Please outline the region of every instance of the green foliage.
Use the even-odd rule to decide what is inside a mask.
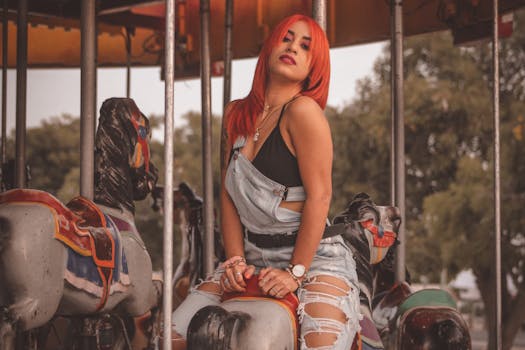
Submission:
[[[492,104],[491,55],[490,45],[484,43],[471,47],[454,47],[450,33],[434,33],[408,38],[404,46],[404,89],[406,196],[406,222],[407,264],[415,279],[422,275],[436,282],[442,269],[446,269],[451,277],[464,268],[473,270],[487,310],[494,303],[494,194],[494,153]],[[512,338],[523,320],[523,311],[519,306],[525,302],[523,267],[525,263],[523,247],[525,243],[523,205],[525,197],[525,72],[523,65],[525,57],[525,10],[515,13],[516,29],[512,37],[502,42],[500,58],[501,76],[500,115],[501,127],[501,176],[502,248],[503,322],[506,346],[512,343]],[[375,62],[374,75],[361,81],[356,99],[342,111],[327,110],[333,133],[335,152],[334,171],[334,203],[338,208],[355,192],[366,191],[380,204],[387,204],[390,185],[390,66],[389,48],[385,47],[383,55]],[[507,288],[509,281],[518,289],[516,293]]]
[[[32,188],[43,189],[53,194],[57,194],[71,168],[79,167],[80,161],[80,148],[79,144],[80,126],[80,120],[69,115],[65,115],[59,118],[53,118],[48,121],[43,121],[41,127],[28,129],[26,136],[26,158],[31,170],[31,180],[29,186]]]
[[[203,172],[202,137],[202,120],[200,115],[194,112],[190,112],[182,116],[186,122],[186,126],[180,127],[175,130],[174,137],[174,163],[175,183],[182,181],[186,182],[191,188],[202,196],[203,192],[203,180],[202,176]],[[219,193],[220,173],[219,157],[220,145],[220,137],[221,119],[216,116],[212,116],[212,152],[211,156],[212,162],[212,173],[214,193],[214,198],[218,198]]]

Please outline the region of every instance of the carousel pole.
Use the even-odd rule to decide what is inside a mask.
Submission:
[[[223,111],[231,99],[231,84],[232,62],[233,53],[232,50],[232,42],[233,20],[233,0],[226,0],[225,13],[225,31],[224,54],[224,69],[223,92]]]
[[[405,215],[406,210],[405,205],[405,160],[404,147],[405,143],[404,124],[404,101],[403,86],[404,82],[403,73],[403,30],[402,7],[402,0],[391,0],[391,68],[392,66],[391,87],[392,125],[392,152],[391,156],[392,166],[391,183],[392,203],[400,209],[402,223],[400,227],[398,236],[400,243],[396,250],[396,266],[395,271],[396,281],[405,281],[406,238],[405,231],[406,218]]]
[[[201,94],[202,116],[203,179],[204,201],[204,226],[205,230],[204,245],[204,273],[208,274],[213,272],[214,245],[213,246],[214,224],[213,200],[212,161],[212,138],[211,101],[211,78],[210,55],[210,41],[209,37],[210,29],[210,0],[200,0],[201,38],[201,58]]]
[[[81,146],[80,153],[80,194],[84,197],[92,200],[94,196],[94,145],[96,121],[96,47],[97,43],[96,28],[96,16],[95,0],[82,0],[81,7],[81,119],[80,123],[81,131],[80,142]]]
[[[172,297],[173,259],[173,155],[174,157],[173,146],[174,108],[174,82],[175,40],[175,0],[166,0],[166,7],[165,52],[165,108],[164,151],[165,171],[164,175],[165,179],[163,208],[164,212],[163,223],[163,272],[164,276],[163,293],[163,340],[162,349],[171,350]]]
[[[493,108],[494,130],[494,198],[495,240],[494,245],[495,267],[495,291],[494,316],[495,318],[491,332],[495,338],[496,345],[495,349],[502,350],[502,310],[501,273],[501,198],[500,175],[500,121],[499,98],[499,41],[498,20],[499,16],[498,9],[498,0],[493,0],[493,18],[492,22],[493,28],[492,46],[493,64]]]
[[[8,13],[8,0],[3,0],[3,15],[2,48],[2,124],[1,135],[2,139],[1,148],[1,165],[5,164],[6,160],[6,132],[7,110],[7,76],[8,54],[8,21],[7,17]]]
[[[15,161],[16,187],[23,188],[26,186],[26,157],[25,153],[26,139],[26,123],[27,67],[28,14],[28,0],[18,0],[17,33],[17,74],[16,97],[16,157]]]
[[[131,33],[129,28],[126,28],[125,31],[126,56],[126,97],[129,98],[130,96],[130,90],[131,68]]]
[[[312,13],[313,11],[313,17],[322,29],[326,32],[326,23],[327,11],[326,0],[313,0]]]

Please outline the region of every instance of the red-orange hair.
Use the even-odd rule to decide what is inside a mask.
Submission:
[[[241,135],[245,136],[253,134],[255,130],[255,118],[263,111],[264,95],[267,85],[267,77],[269,69],[268,64],[269,57],[273,49],[278,43],[282,41],[291,25],[299,21],[304,21],[309,27],[311,36],[310,53],[311,57],[310,70],[307,80],[309,84],[303,84],[303,89],[302,94],[310,97],[316,101],[323,110],[325,108],[328,95],[330,72],[329,43],[323,30],[312,18],[305,15],[296,14],[286,18],[277,25],[264,43],[259,56],[250,93],[244,98],[237,101],[233,105],[228,117],[227,131],[231,143],[235,142],[236,138]]]

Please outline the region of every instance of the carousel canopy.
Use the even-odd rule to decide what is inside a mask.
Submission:
[[[124,66],[128,63],[126,43],[129,34],[132,66],[162,66],[164,41],[164,1],[116,0],[101,0],[97,2],[98,56],[98,67]],[[28,0],[28,64],[30,68],[49,67],[80,67],[80,0]],[[490,36],[492,0],[404,0],[403,5],[403,19],[404,31],[407,36],[442,30],[452,30],[456,42],[466,42]],[[338,47],[375,42],[390,39],[390,0],[327,0],[327,34],[332,47]],[[295,13],[312,14],[312,1],[308,0],[234,0],[233,24],[233,53],[234,59],[256,56],[265,37],[276,23],[286,16]],[[199,76],[200,12],[199,0],[177,0],[176,5],[176,78]],[[225,6],[225,0],[213,0],[210,6],[211,16],[211,56],[213,74],[220,75],[222,70]],[[18,1],[8,0],[8,67],[16,67],[16,21]],[[525,4],[525,0],[500,0],[500,13],[506,14]]]

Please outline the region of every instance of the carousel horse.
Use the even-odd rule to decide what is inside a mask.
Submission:
[[[392,265],[392,260],[397,242],[397,235],[401,221],[398,208],[388,206],[376,206],[366,194],[358,194],[345,211],[334,218],[333,225],[345,225],[344,237],[353,250],[358,274],[362,319],[360,323],[361,329],[351,349],[372,350],[385,349],[470,349],[470,337],[464,321],[454,307],[446,305],[444,314],[442,310],[443,304],[451,299],[447,292],[439,290],[425,291],[426,298],[416,298],[419,302],[410,301],[419,293],[411,293],[407,283],[400,284],[400,289],[391,283],[388,290],[376,297],[374,285],[378,283],[380,267]],[[255,277],[247,281],[247,291],[243,293],[227,293],[221,306],[209,306],[199,310],[191,320],[188,331],[188,349],[297,349],[298,321],[296,315],[298,301],[294,294],[290,293],[283,299],[275,299],[261,294]],[[383,315],[398,315],[397,319],[390,316],[389,328],[379,327],[377,322],[378,310],[384,310]],[[446,345],[450,340],[442,337],[451,337],[456,334],[465,340],[466,347],[459,346],[460,342]],[[405,293],[394,306],[377,300],[390,301],[400,290]],[[395,308],[396,312],[388,314],[387,305]],[[427,326],[429,338],[425,338],[423,332]],[[447,320],[443,322],[443,315],[448,316]],[[398,342],[390,342],[393,337]]]
[[[343,236],[351,248],[356,264],[356,269],[358,277],[358,285],[360,293],[360,310],[363,317],[360,323],[361,329],[360,333],[362,350],[375,350],[384,348],[382,340],[372,317],[372,302],[374,295],[374,265],[382,261],[395,245],[400,224],[400,217],[398,208],[387,206],[376,206],[366,194],[360,193],[350,202],[345,210],[332,219],[334,224],[344,224],[346,228]]]
[[[153,281],[151,260],[134,222],[134,200],[142,200],[153,189],[157,179],[157,172],[149,158],[149,140],[151,132],[148,121],[130,98],[112,98],[105,101],[101,108],[95,144],[95,179],[94,202],[82,197],[76,197],[65,206],[49,193],[27,189],[15,189],[0,194],[0,306],[0,349],[14,349],[15,343],[25,348],[39,346],[33,343],[20,344],[21,335],[45,325],[56,316],[64,316],[71,320],[72,329],[79,330],[68,337],[71,343],[62,345],[67,349],[77,349],[77,337],[82,336],[82,346],[93,349],[114,348],[111,343],[112,327],[120,327],[128,339],[122,317],[135,317],[146,313],[159,303],[161,291],[160,281]]]
[[[352,201],[346,211],[334,219],[334,223],[345,222],[347,226],[345,237],[351,246],[356,260],[361,300],[361,310],[365,318],[361,321],[362,331],[363,349],[388,349],[417,350],[421,349],[448,350],[467,350],[471,348],[471,341],[467,326],[457,309],[454,299],[448,292],[440,289],[424,289],[413,293],[408,282],[396,283],[394,269],[395,248],[397,244],[397,233],[401,222],[397,208],[376,206],[366,194],[359,194]],[[381,222],[376,226],[371,224],[375,222]]]
[[[295,294],[289,293],[284,299],[277,299],[263,295],[257,284],[257,277],[252,277],[247,283],[247,291],[243,293],[225,293],[221,306],[209,306],[199,310],[191,320],[188,331],[188,349],[294,349],[298,348],[297,338],[299,325],[296,310],[299,303]],[[351,244],[356,244],[357,249],[353,249],[357,265],[363,318],[360,322],[361,330],[355,339],[352,348],[366,350],[383,349],[382,342],[371,316],[372,285],[373,281],[370,252],[367,239],[359,241],[355,239],[364,227],[371,232],[382,232],[384,238],[380,239],[383,252],[375,250],[372,261],[379,261],[394,243],[399,225],[399,215],[395,207],[378,207],[371,203],[365,203],[358,198],[349,205],[347,210],[334,219],[334,225],[344,225],[345,237]],[[365,258],[361,251],[369,253]]]
[[[173,276],[173,307],[175,310],[186,297],[190,288],[198,283],[198,281],[205,278],[204,266],[202,263],[204,255],[203,248],[204,243],[203,222],[203,199],[195,193],[187,183],[181,182],[178,187],[173,192],[173,200],[174,204],[173,217],[173,222],[179,226],[181,236],[180,253],[180,258]],[[224,260],[225,255],[221,240],[220,234],[216,226],[214,228],[214,242],[215,264]],[[157,211],[161,210],[163,201],[163,187],[157,185],[152,192],[152,196],[154,201],[152,206],[153,210]]]
[[[404,282],[400,283],[395,283],[394,256],[390,251],[382,262],[374,267],[375,285],[376,290],[372,304],[372,312],[373,318],[385,345],[389,349],[417,350],[421,349],[438,350],[471,350],[471,339],[467,324],[458,311],[456,303],[452,296],[445,290],[432,288],[424,289],[414,292],[408,283]]]

